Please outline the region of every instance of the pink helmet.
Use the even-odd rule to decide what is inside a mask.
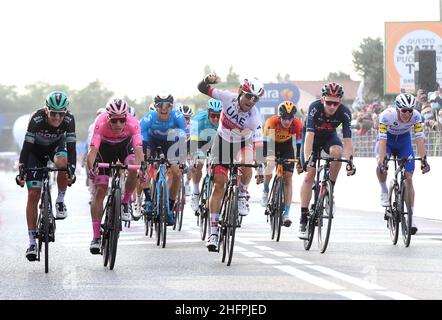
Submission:
[[[240,85],[240,89],[245,93],[249,93],[254,95],[260,97],[264,94],[264,86],[258,79],[254,78],[250,79],[244,79]]]
[[[109,117],[127,115],[128,111],[128,104],[124,99],[114,98],[109,101],[106,106],[106,112],[108,113]]]

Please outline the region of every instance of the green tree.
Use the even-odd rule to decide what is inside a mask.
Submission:
[[[382,99],[384,95],[383,58],[383,44],[380,38],[373,39],[371,38],[364,38],[358,49],[353,51],[353,62],[355,70],[363,77],[365,85],[364,88],[364,101],[378,101]]]
[[[341,71],[337,72],[330,72],[325,80],[333,82],[331,81],[347,80],[351,80],[350,75],[347,74]]]

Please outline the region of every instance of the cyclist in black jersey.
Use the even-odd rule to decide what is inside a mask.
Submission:
[[[73,115],[68,111],[69,101],[65,93],[58,91],[54,91],[49,94],[46,99],[46,106],[33,113],[30,119],[20,155],[19,162],[20,177],[18,182],[22,187],[26,181],[28,192],[28,196],[26,212],[30,245],[25,254],[29,261],[35,261],[37,253],[36,250],[36,229],[38,205],[42,184],[42,172],[32,171],[24,172],[25,168],[45,167],[50,159],[57,168],[67,168],[72,178],[69,179],[67,174],[61,173],[57,174],[58,195],[56,201],[56,219],[63,219],[67,217],[67,211],[64,202],[64,197],[66,192],[67,186],[75,182],[76,148],[75,120]]]
[[[303,169],[307,172],[301,187],[301,215],[299,231],[299,238],[305,239],[307,235],[306,227],[309,203],[312,195],[312,186],[316,174],[315,161],[309,161],[312,153],[317,154],[323,150],[333,158],[341,158],[344,152],[347,159],[352,160],[353,156],[353,148],[351,138],[351,113],[348,107],[341,103],[344,92],[342,86],[334,82],[323,85],[321,99],[315,101],[310,105],[303,131],[303,143],[301,155],[301,161],[303,165]],[[332,162],[330,165],[330,180],[334,186],[341,167],[341,162]],[[335,129],[342,124],[343,133],[343,144],[338,136]],[[352,161],[346,175],[353,175],[357,171]],[[312,166],[308,165],[311,162]]]

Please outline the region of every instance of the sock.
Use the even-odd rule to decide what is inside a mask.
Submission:
[[[265,193],[269,193],[269,184],[268,183],[264,183],[264,191]]]
[[[100,230],[101,224],[101,220],[99,219],[92,219],[93,233],[93,238],[96,239],[101,238]]]
[[[124,204],[128,204],[131,198],[132,194],[132,192],[130,192],[126,191],[124,194],[123,198],[122,199],[122,203]]]
[[[66,191],[66,190],[64,191],[59,191],[58,194],[56,201],[56,203],[62,203],[64,202],[64,198]]]
[[[388,193],[388,190],[386,181],[382,182],[379,182],[382,190],[382,193]]]
[[[145,196],[145,200],[147,201],[151,201],[151,193],[150,188],[147,188],[143,189],[143,191]]]
[[[36,230],[28,230],[29,242],[30,245],[36,245],[36,237],[37,233]]]
[[[302,207],[301,210],[301,216],[300,223],[307,222],[307,216],[309,211],[308,208]]]
[[[194,183],[193,186],[193,193],[196,194],[200,194],[199,183]]]
[[[219,213],[212,213],[210,214],[211,220],[211,234],[215,234],[218,235],[218,229]]]
[[[286,203],[285,208],[284,216],[285,214],[285,216],[289,216],[290,208],[291,207],[289,203],[288,206]]]
[[[240,183],[240,187],[239,189],[241,194],[246,194],[247,192],[247,191],[249,184],[243,184],[241,181]]]

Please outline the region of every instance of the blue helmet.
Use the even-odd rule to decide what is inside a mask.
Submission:
[[[207,106],[207,108],[213,111],[214,112],[221,112],[223,107],[222,101],[212,98],[208,101]]]

